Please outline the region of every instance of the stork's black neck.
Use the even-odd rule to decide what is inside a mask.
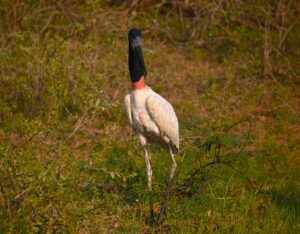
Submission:
[[[146,78],[147,73],[146,70],[143,57],[141,45],[141,31],[137,29],[134,28],[129,31],[128,36],[129,47],[128,51],[129,55],[128,57],[129,69],[130,76],[132,83],[135,83],[139,81],[142,77]]]

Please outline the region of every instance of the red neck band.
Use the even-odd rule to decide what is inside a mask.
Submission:
[[[141,89],[146,87],[145,78],[143,75],[139,80],[138,82],[132,83],[132,89],[134,90]]]

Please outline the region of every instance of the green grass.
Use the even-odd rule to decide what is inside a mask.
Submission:
[[[266,1],[258,6],[233,4],[230,9],[216,3],[186,3],[183,7],[183,18],[178,15],[176,4],[162,5],[152,0],[134,7],[129,11],[116,1],[94,1],[66,3],[26,1],[4,1],[0,8],[0,55],[0,233],[234,233],[298,233],[300,229],[299,132],[299,62],[295,57],[299,52],[299,25],[295,24],[277,52],[270,52],[269,66],[262,64],[261,49],[265,41],[265,31],[260,29],[265,22],[276,25],[277,14],[267,16],[261,13],[271,5],[270,12],[284,8],[290,15],[283,26],[289,28],[297,17],[292,9]],[[145,60],[149,74],[147,81],[153,88],[172,103],[179,119],[181,140],[181,150],[177,157],[178,167],[168,203],[168,217],[160,227],[149,227],[146,222],[149,213],[146,171],[142,150],[129,125],[123,109],[123,98],[131,90],[127,67],[127,29],[134,26],[144,31],[143,48]],[[155,146],[151,146],[155,211],[158,213],[163,195],[166,177],[170,169],[171,160],[168,154]],[[269,27],[269,47],[275,48],[282,39],[278,31],[281,27]],[[193,16],[192,9],[202,9],[201,4],[207,6],[200,15]]]

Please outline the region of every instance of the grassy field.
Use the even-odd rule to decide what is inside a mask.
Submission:
[[[3,0],[0,5],[0,233],[300,233],[300,227],[300,9],[300,4],[294,0],[270,1],[177,1],[119,1],[41,1]],[[167,220],[159,227],[147,226],[149,211],[146,172],[142,149],[130,128],[123,109],[123,98],[131,89],[127,60],[127,32],[130,27],[139,27],[143,32],[143,53],[148,73],[147,82],[152,88],[170,101],[176,112],[180,123],[181,149],[177,157],[178,167],[169,199]],[[171,163],[169,154],[154,146],[150,146],[154,179],[154,209],[158,213]]]

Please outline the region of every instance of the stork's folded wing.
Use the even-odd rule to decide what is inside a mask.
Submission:
[[[125,112],[129,121],[131,126],[132,126],[132,114],[131,107],[130,94],[129,94],[125,96],[124,101]]]
[[[170,103],[160,96],[158,95],[151,95],[151,96],[147,98],[146,105],[148,110],[151,117],[158,127],[163,135],[166,135],[170,140],[170,141],[172,148],[172,152],[177,153],[179,149],[179,131],[178,120],[173,108]]]

